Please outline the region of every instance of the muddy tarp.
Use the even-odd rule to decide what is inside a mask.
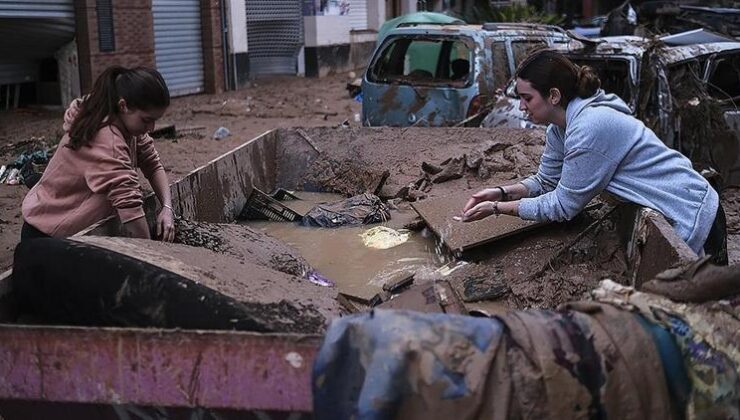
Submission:
[[[314,412],[317,418],[404,419],[453,418],[459,419],[576,418],[675,418],[676,409],[672,406],[658,350],[651,336],[640,324],[634,314],[605,305],[590,303],[587,313],[573,310],[516,312],[501,318],[479,318],[442,314],[421,314],[412,312],[376,310],[368,314],[356,315],[333,321],[314,366],[313,378]]]
[[[309,333],[323,332],[328,317],[313,303],[288,301],[292,295],[310,295],[312,288],[322,293],[326,288],[312,285],[308,281],[253,264],[234,262],[203,249],[191,248],[212,262],[207,271],[176,258],[162,259],[152,250],[142,244],[158,242],[141,240],[128,246],[152,258],[141,259],[94,244],[65,239],[44,238],[23,241],[16,247],[12,281],[14,293],[18,294],[23,314],[38,322],[65,325],[173,328]],[[227,277],[217,266],[228,262],[233,269],[248,274],[241,284]],[[271,288],[282,287],[282,296],[269,300],[263,297],[266,280]],[[98,241],[126,244],[126,240],[118,238],[99,238]],[[182,245],[163,244],[168,247],[188,249]]]
[[[326,227],[331,228],[343,226],[351,226],[384,222],[390,219],[390,212],[386,205],[376,195],[365,193],[341,201],[330,203],[320,204],[310,210],[301,220],[301,224],[305,226]]]

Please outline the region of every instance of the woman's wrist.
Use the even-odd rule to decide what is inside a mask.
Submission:
[[[509,201],[510,198],[509,195],[508,191],[502,186],[501,186],[494,187],[499,190],[500,194],[500,201]]]

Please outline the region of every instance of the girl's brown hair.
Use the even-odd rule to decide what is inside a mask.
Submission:
[[[71,127],[69,147],[76,149],[89,144],[94,138],[96,133],[102,126],[111,124],[119,112],[118,105],[119,99],[125,99],[128,108],[147,111],[151,109],[164,108],[168,107],[170,103],[170,94],[165,82],[160,73],[155,70],[141,67],[130,69],[119,66],[111,66],[98,77],[89,96],[82,101],[80,110]]]
[[[522,61],[516,70],[515,77],[528,81],[532,86],[536,90],[545,98],[549,97],[550,89],[557,88],[560,92],[563,99],[560,104],[564,109],[574,97],[586,98],[594,95],[600,87],[601,83],[599,78],[590,66],[578,66],[558,52],[547,49],[541,49],[533,52]]]

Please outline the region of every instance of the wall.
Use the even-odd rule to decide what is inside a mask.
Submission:
[[[57,51],[55,55],[58,65],[59,81],[61,96],[61,104],[65,107],[75,99],[81,95],[80,86],[80,76],[78,60],[78,51],[76,42],[72,41]]]
[[[121,65],[127,67],[143,66],[156,68],[154,49],[154,35],[152,11],[152,0],[112,0],[114,28],[115,50],[111,52],[101,52],[99,46],[96,0],[75,0],[76,36],[78,45],[80,76],[80,86],[83,93],[89,92],[96,78],[110,65]],[[220,0],[201,0],[201,10],[204,59],[205,93],[220,92],[224,90],[223,59],[221,28]]]
[[[95,79],[108,67],[112,65],[120,65],[128,67],[140,66],[155,67],[153,23],[151,12],[151,0],[138,0],[112,1],[113,7],[115,46],[115,52],[101,52],[99,48],[98,26],[95,0],[75,0],[76,28],[79,55],[80,77],[81,89],[83,93],[89,92]]]
[[[219,93],[225,91],[224,61],[222,28],[221,17],[221,1],[228,1],[226,0],[201,0],[201,15],[204,57],[204,72],[205,86],[204,88],[206,93]]]
[[[346,15],[304,15],[305,41],[305,75],[311,77],[322,77],[332,74],[354,70],[365,67],[375,47],[378,29],[385,22],[386,6],[384,0],[367,0],[367,24],[368,30],[350,31],[350,18]],[[415,0],[413,3],[415,11]],[[411,4],[410,0],[406,1]]]

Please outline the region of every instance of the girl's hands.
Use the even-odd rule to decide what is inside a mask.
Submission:
[[[166,242],[172,242],[175,237],[175,232],[174,213],[171,207],[167,206],[161,209],[158,215],[157,220],[157,237]]]

